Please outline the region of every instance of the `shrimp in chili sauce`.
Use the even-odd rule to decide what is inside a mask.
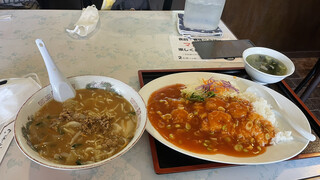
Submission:
[[[179,147],[196,153],[213,154],[220,153],[235,156],[247,157],[254,156],[262,153],[266,150],[266,146],[270,145],[271,140],[275,135],[275,130],[272,124],[262,116],[254,112],[252,104],[248,101],[237,97],[219,96],[208,97],[202,101],[191,101],[187,99],[181,94],[181,90],[186,86],[182,84],[174,84],[166,87],[152,93],[149,99],[147,107],[148,111],[148,118],[152,124],[162,136],[172,143]]]

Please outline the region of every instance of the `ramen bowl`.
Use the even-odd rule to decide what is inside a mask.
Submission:
[[[140,95],[132,88],[126,84],[118,80],[112,78],[101,76],[75,76],[68,79],[72,86],[76,89],[94,88],[110,90],[120,95],[128,101],[132,106],[134,110],[134,114],[137,118],[137,122],[134,134],[132,138],[124,148],[112,156],[100,161],[88,164],[76,165],[68,165],[58,164],[54,162],[44,158],[39,154],[31,144],[29,137],[28,131],[28,127],[33,117],[37,111],[41,109],[46,103],[53,99],[51,84],[41,89],[31,96],[24,104],[21,108],[17,115],[14,127],[14,132],[15,140],[20,150],[30,159],[35,162],[39,164],[47,167],[56,169],[69,170],[86,169],[96,167],[107,163],[116,158],[121,156],[134,146],[142,135],[145,129],[146,123],[146,107],[144,102]]]
[[[245,50],[242,55],[245,65],[245,69],[248,74],[252,79],[254,81],[263,84],[267,84],[276,83],[293,74],[295,67],[293,63],[288,57],[281,53],[272,49],[261,47],[253,47]],[[247,62],[247,57],[251,55],[256,55],[269,56],[276,59],[284,64],[287,69],[286,73],[282,75],[274,75],[263,72],[255,68]]]

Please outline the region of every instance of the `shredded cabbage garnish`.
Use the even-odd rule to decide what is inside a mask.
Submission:
[[[239,93],[239,90],[232,85],[230,81],[222,80],[215,80],[212,76],[209,80],[202,79],[202,83],[199,87],[199,85],[195,86],[188,86],[184,89],[181,90],[182,96],[187,99],[191,101],[203,101],[207,98],[209,98],[214,96],[217,94],[222,94],[226,92],[231,92],[235,91],[235,92]]]

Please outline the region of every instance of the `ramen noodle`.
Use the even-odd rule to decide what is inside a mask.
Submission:
[[[59,164],[70,165],[79,165],[88,164],[100,161],[112,156],[122,150],[130,141],[133,137],[135,132],[137,121],[134,109],[128,101],[121,96],[113,92],[100,89],[81,89],[76,91],[76,97],[68,100],[62,103],[51,100],[40,109],[35,115],[33,119],[26,127],[27,136],[32,145],[33,149],[37,151],[42,157]]]

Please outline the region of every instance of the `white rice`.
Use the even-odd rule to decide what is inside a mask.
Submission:
[[[293,132],[289,131],[283,131],[285,132],[279,131],[281,132],[276,133],[275,137],[272,139],[271,144],[275,145],[276,144],[280,144],[278,143],[292,141],[293,139],[292,135],[290,134]]]

